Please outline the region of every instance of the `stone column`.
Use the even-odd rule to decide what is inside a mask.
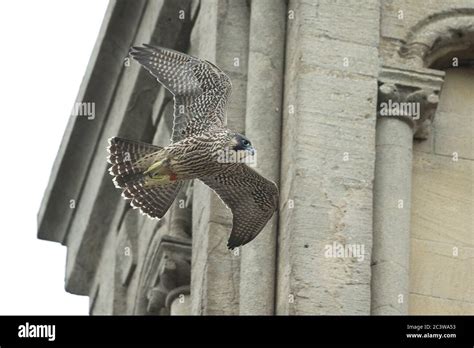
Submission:
[[[195,180],[193,190],[192,217],[193,243],[191,282],[191,292],[192,314],[207,315],[235,315],[239,313],[240,257],[229,251],[226,246],[231,229],[232,217],[230,211],[216,194],[200,181]],[[227,126],[238,132],[245,132],[245,118],[249,25],[249,9],[247,0],[216,1],[212,0],[200,0],[199,12],[191,34],[191,42],[190,53],[214,63],[229,75],[232,81],[232,94],[227,106]]]
[[[284,0],[258,0],[251,3],[248,75],[247,94],[246,133],[257,150],[256,170],[266,177],[277,182],[279,181],[282,91],[286,17],[286,4]],[[274,314],[276,244],[278,216],[276,213],[271,220],[256,239],[241,249],[240,298],[240,314],[269,315]]]
[[[383,117],[378,119],[376,130],[376,163],[374,187],[374,232],[372,266],[372,314],[407,314],[408,282],[408,266],[410,246],[410,219],[412,154],[413,134],[412,129],[408,123],[395,118]]]
[[[372,187],[375,159],[375,119],[379,63],[378,50],[380,5],[378,1],[290,1],[288,9],[282,136],[278,249],[276,314],[314,314],[370,314],[370,259],[372,244]],[[344,252],[350,248],[354,253]]]
[[[380,74],[378,116],[376,130],[376,159],[374,189],[374,211],[372,269],[372,291],[371,314],[408,314],[409,272],[411,197],[412,154],[413,137],[426,140],[436,108],[443,75],[432,71],[408,71],[384,67]]]

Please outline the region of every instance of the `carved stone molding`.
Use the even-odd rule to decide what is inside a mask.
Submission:
[[[407,36],[405,43],[400,47],[399,56],[411,62],[407,65],[419,67],[429,67],[434,61],[450,52],[468,49],[474,47],[474,8],[457,8],[449,11],[441,12],[428,17],[421,21],[411,29]]]
[[[406,122],[413,128],[414,136],[417,139],[427,139],[431,124],[434,118],[445,73],[441,71],[429,69],[406,70],[385,66],[381,68],[379,76],[378,111],[378,117],[394,117]]]
[[[173,299],[181,295],[185,295],[189,294],[189,290],[191,271],[191,240],[165,235],[159,239],[158,246],[151,249],[152,254],[148,256],[143,269],[138,291],[138,302],[134,313],[138,314],[169,315],[170,307]]]
[[[170,309],[174,300],[178,298],[178,299],[185,298],[182,296],[189,295],[190,293],[190,285],[184,285],[179,287],[175,288],[169,292],[168,292],[167,296],[165,300],[165,305],[167,309]]]
[[[137,239],[140,222],[141,221],[135,211],[129,209],[126,213],[120,227],[116,243],[116,275],[120,280],[120,285],[124,286],[128,285],[136,268],[137,262],[137,253],[138,249],[137,244]]]

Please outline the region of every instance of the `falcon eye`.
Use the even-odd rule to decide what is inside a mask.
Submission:
[[[242,143],[244,146],[249,146],[250,144],[250,142],[248,140],[244,139],[243,138]]]

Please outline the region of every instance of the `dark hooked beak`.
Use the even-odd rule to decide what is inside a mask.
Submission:
[[[252,156],[254,156],[256,151],[253,147],[249,147],[251,148],[247,149],[247,152]]]

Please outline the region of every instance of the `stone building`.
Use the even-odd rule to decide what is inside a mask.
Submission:
[[[473,189],[474,131],[474,1],[356,0],[121,0],[111,1],[75,103],[95,106],[93,117],[71,116],[38,214],[39,238],[67,245],[65,288],[69,293],[90,296],[90,314],[281,314],[474,314],[474,193]],[[234,85],[227,116],[229,126],[248,135],[260,153],[257,170],[280,184],[280,211],[253,242],[230,253],[225,246],[231,226],[231,213],[211,190],[197,181],[185,188],[163,220],[150,220],[129,207],[112,184],[106,161],[107,138],[117,135],[160,145],[169,143],[173,106],[171,96],[138,64],[127,59],[128,47],[145,43],[172,48],[213,61],[230,75]]]

